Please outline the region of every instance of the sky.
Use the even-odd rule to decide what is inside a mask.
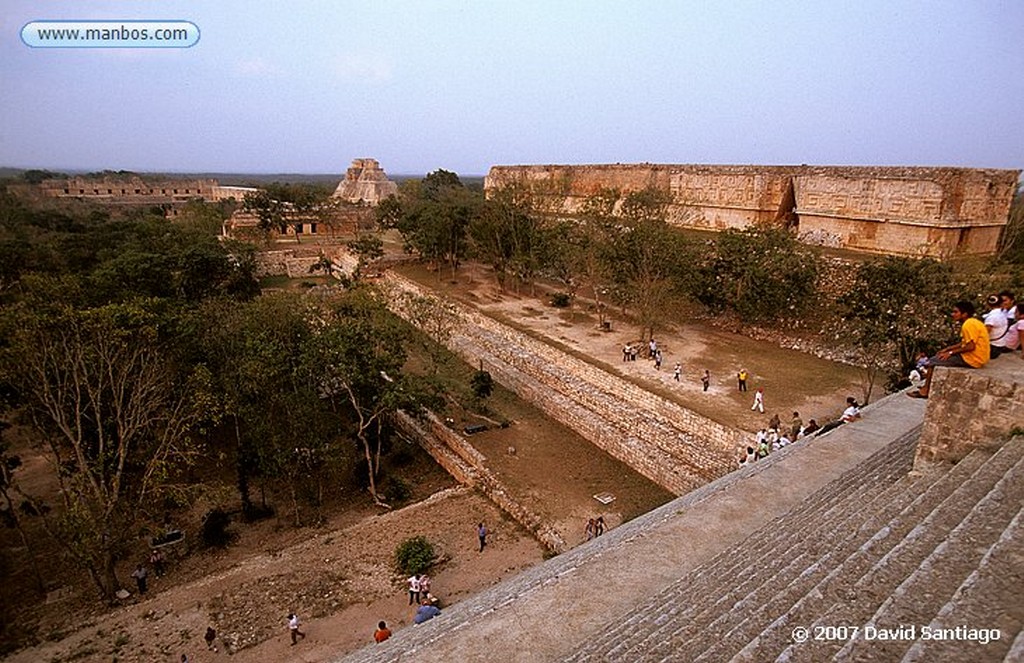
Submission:
[[[805,2],[545,0],[541,1],[377,0],[211,1],[4,0],[0,17],[0,167],[177,172],[343,173],[353,158],[375,157],[388,173],[414,175],[442,168],[464,175],[481,175],[498,164],[674,163],[956,166],[1021,169],[1024,164],[1024,1],[1014,0]],[[22,41],[22,29],[32,21],[190,21],[201,33],[191,48],[32,48]]]

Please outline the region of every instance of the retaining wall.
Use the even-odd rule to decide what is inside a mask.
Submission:
[[[958,462],[977,446],[998,445],[1016,429],[1024,426],[1024,382],[1021,375],[1024,365],[1018,351],[991,361],[982,369],[946,368],[937,366],[932,380],[922,433],[915,462],[933,461]]]
[[[432,301],[439,314],[451,319],[450,332],[437,339],[474,366],[482,366],[501,384],[635,470],[672,492],[682,495],[732,470],[736,450],[744,445],[742,432],[704,417],[572,355],[514,329],[482,313],[430,293],[412,281],[389,271],[383,281],[394,290],[388,298],[395,313],[410,318],[409,298]]]

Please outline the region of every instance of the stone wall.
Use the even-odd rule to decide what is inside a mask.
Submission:
[[[388,271],[383,282],[395,291],[388,298],[397,314],[412,318],[409,297],[434,302],[438,313],[451,318],[450,333],[438,339],[473,366],[482,366],[501,384],[657,484],[677,494],[684,494],[734,469],[737,450],[745,445],[742,432],[711,420],[576,357],[529,336],[476,311],[450,301],[440,299],[401,276]],[[430,334],[430,325],[419,324]]]
[[[423,420],[418,420],[401,411],[396,418],[399,430],[408,436],[414,437],[440,465],[461,483],[477,488],[501,509],[534,535],[549,551],[558,554],[566,551],[568,547],[560,535],[537,515],[514,499],[500,481],[486,466],[486,458],[460,435],[447,427],[430,412]]]
[[[1017,352],[994,360],[981,369],[936,368],[931,385],[923,429],[918,448],[916,462],[931,461],[958,462],[977,446],[1000,446],[1013,430],[1024,426],[1024,381],[1020,372],[1024,366]]]
[[[579,213],[586,199],[604,189],[616,189],[621,196],[650,187],[667,193],[672,201],[667,213],[669,222],[682,227],[708,230],[741,229],[757,223],[776,224],[791,228],[806,241],[877,253],[947,257],[955,255],[994,253],[1007,217],[1021,171],[984,169],[908,167],[746,166],[619,164],[575,166],[552,165],[492,167],[485,181],[486,192],[514,184],[532,192],[539,208],[551,214],[570,216]]]

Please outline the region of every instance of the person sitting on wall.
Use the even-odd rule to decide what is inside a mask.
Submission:
[[[860,407],[858,403],[854,397],[851,396],[846,399],[847,406],[841,417],[842,423],[849,423],[857,419],[861,418]]]
[[[990,348],[988,331],[985,325],[974,317],[975,307],[970,301],[959,301],[954,306],[952,312],[953,321],[961,324],[961,342],[944,348],[928,360],[928,370],[923,387],[908,393],[908,396],[915,398],[927,398],[929,393],[935,366],[943,366],[973,368],[979,368],[987,364],[990,358]]]
[[[994,359],[1004,352],[1009,352],[1011,348],[1007,348],[1009,327],[1008,317],[1003,307],[999,295],[993,294],[986,301],[989,311],[984,315],[983,322],[988,332],[990,344],[990,358]]]

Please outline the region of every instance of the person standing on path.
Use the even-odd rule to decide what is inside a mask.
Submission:
[[[752,405],[751,410],[757,410],[761,413],[764,413],[764,391],[763,387],[759,387],[755,394],[754,401]]]
[[[737,377],[738,379],[738,388],[740,392],[747,392],[747,385],[748,373],[745,368],[740,370]]]
[[[295,645],[300,637],[304,639],[306,635],[300,631],[300,622],[298,616],[294,613],[289,613],[288,618],[288,624],[291,640],[291,645]]]
[[[681,363],[676,362],[674,369],[674,380],[678,382],[680,381],[681,371]]]
[[[135,580],[137,584],[137,588],[140,595],[146,594],[147,590],[147,583],[148,573],[146,567],[140,563],[131,575]]]
[[[710,383],[710,374],[708,369],[705,369],[704,373],[701,378],[702,385],[704,393],[708,391]]]
[[[407,579],[409,598],[409,605],[413,605],[419,603],[422,588],[419,574],[415,574]]]
[[[605,529],[605,522],[603,516],[599,516],[596,521],[595,528],[595,536],[600,536],[604,533]]]
[[[478,523],[477,530],[477,534],[479,542],[479,552],[482,553],[486,545],[487,529],[483,523]]]

